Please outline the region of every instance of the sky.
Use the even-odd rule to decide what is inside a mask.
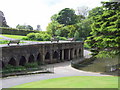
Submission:
[[[110,1],[108,0],[0,0],[0,10],[4,13],[7,23],[10,27],[15,28],[18,24],[23,25],[31,25],[35,30],[37,27],[37,25],[40,25],[42,30],[45,31],[46,29],[46,25],[47,27],[49,22],[50,24],[50,17],[55,14],[59,12],[61,10],[65,8],[71,8],[75,10],[77,10],[78,7],[81,7],[86,6],[90,8],[90,9],[94,8],[98,6],[101,6],[100,2],[103,1]]]

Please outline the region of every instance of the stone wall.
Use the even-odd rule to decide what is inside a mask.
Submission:
[[[0,57],[0,60],[3,66],[2,67],[6,66],[6,65],[10,64],[14,66],[18,66],[20,65],[24,66],[27,63],[36,62],[49,64],[50,63],[54,63],[61,62],[69,60],[73,60],[78,58],[82,58],[83,56],[83,42],[65,42],[63,43],[44,43],[38,44],[26,45],[22,45],[10,46],[2,47],[2,57]]]

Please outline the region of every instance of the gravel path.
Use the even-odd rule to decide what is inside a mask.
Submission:
[[[48,65],[48,67],[54,67],[54,73],[44,74],[46,73],[42,74],[27,75],[17,76],[9,77],[1,79],[2,81],[2,88],[8,88],[13,86],[22,84],[35,81],[43,80],[48,79],[61,77],[74,76],[105,76],[107,75],[103,75],[99,73],[95,73],[83,71],[72,68],[70,64],[70,61],[67,61],[65,62],[53,64]],[[89,53],[91,52],[84,50],[84,55],[89,56]]]

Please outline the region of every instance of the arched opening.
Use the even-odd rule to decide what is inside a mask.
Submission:
[[[77,50],[75,49],[74,54],[76,57],[77,53]]]
[[[20,58],[19,65],[24,66],[26,62],[26,60],[24,56],[23,56]]]
[[[37,56],[37,60],[38,64],[42,64],[41,56],[40,52]]]
[[[50,59],[50,53],[48,51],[45,56],[45,59]]]
[[[2,68],[6,67],[5,66],[5,65],[2,61]]]
[[[81,49],[79,49],[79,56],[81,56]]]
[[[53,54],[53,59],[58,59],[59,57],[59,55],[57,51],[56,50]]]
[[[13,66],[16,66],[16,62],[14,58],[11,58],[9,62],[7,63]]]
[[[64,60],[68,60],[68,53],[69,53],[67,48],[66,50],[65,48],[64,53]]]
[[[29,57],[28,63],[30,63],[34,62],[34,57],[35,56],[31,55]]]

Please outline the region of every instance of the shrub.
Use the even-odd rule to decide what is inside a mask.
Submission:
[[[44,41],[49,41],[51,37],[49,34],[41,32],[42,33],[33,33],[27,34],[27,38],[24,38],[24,40],[31,40]]]
[[[34,63],[29,63],[25,64],[25,67],[28,68],[33,68],[38,67],[38,63],[36,62],[32,62]]]
[[[60,40],[67,40],[67,38],[66,37],[62,37],[58,36],[56,37]]]

